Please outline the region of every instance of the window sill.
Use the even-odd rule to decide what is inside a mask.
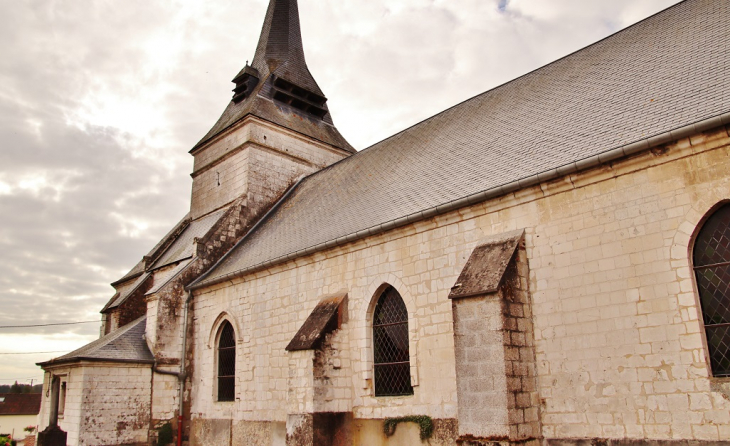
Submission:
[[[399,395],[385,396],[386,395],[379,396],[373,395],[371,396],[380,402],[388,400],[400,400],[414,397],[415,394],[409,394],[407,395]]]

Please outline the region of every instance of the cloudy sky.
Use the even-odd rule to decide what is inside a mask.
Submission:
[[[99,310],[114,293],[109,284],[127,272],[187,211],[190,195],[192,158],[187,152],[215,122],[231,98],[231,79],[253,55],[268,0],[0,0],[0,163],[0,385],[43,377],[36,363],[74,349],[98,337],[99,323],[43,327],[5,328],[11,326],[100,320]],[[672,5],[677,0],[299,0],[304,46],[310,70],[327,96],[335,123],[352,145],[359,150],[448,107],[570,53]]]

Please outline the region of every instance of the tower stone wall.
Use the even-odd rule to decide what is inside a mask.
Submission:
[[[247,117],[241,124],[234,126],[228,131],[211,142],[193,151],[194,163],[191,210],[191,216],[193,220],[232,203],[236,199],[245,195],[250,199],[247,205],[258,208],[267,206],[281,195],[298,177],[315,172],[349,155],[343,150],[254,117]]]

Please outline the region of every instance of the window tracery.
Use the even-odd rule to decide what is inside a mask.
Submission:
[[[693,251],[693,265],[699,294],[711,368],[714,377],[730,377],[730,204],[726,204],[713,213],[702,226],[695,240]]]
[[[413,390],[410,377],[410,365],[408,319],[408,313],[403,299],[395,288],[388,286],[381,294],[376,305],[373,315],[374,378],[375,396],[390,396],[413,395]]]
[[[222,324],[218,341],[217,362],[217,400],[222,402],[235,400],[235,358],[236,354],[235,341],[235,332],[230,322],[226,321]]]

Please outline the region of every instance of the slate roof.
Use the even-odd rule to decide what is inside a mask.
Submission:
[[[334,126],[329,112],[321,119],[299,111],[294,108],[273,100],[273,78],[279,77],[320,96],[325,96],[309,71],[305,61],[300,28],[297,0],[270,0],[262,30],[252,65],[243,68],[236,79],[245,72],[257,75],[258,82],[252,92],[244,101],[237,103],[231,101],[218,121],[193,149],[194,150],[207,142],[248,115],[253,115],[352,153],[356,152]]]
[[[122,304],[150,277],[150,273],[145,273],[136,277],[136,280],[127,282],[127,283],[118,286],[117,292],[103,308],[100,312],[105,312],[106,310],[115,308]]]
[[[191,222],[188,215],[175,226],[150,252],[148,256],[160,255],[150,268],[150,272],[145,272],[145,258],[140,262],[128,273],[124,277],[113,284],[117,291],[114,295],[102,309],[102,313],[110,309],[116,308],[123,303],[153,274],[154,285],[146,294],[151,294],[157,291],[175,275],[191,262],[182,260],[191,259],[195,253],[194,239],[203,237],[222,217],[227,209],[222,209]],[[152,271],[180,262],[173,270],[160,273]],[[174,236],[173,242],[168,241]],[[166,242],[169,246],[165,247]]]
[[[113,283],[113,285],[119,284],[137,277],[144,272],[145,266],[145,261],[146,260],[142,259],[126,274],[121,278]]]
[[[42,367],[64,363],[84,360],[97,361],[153,363],[154,358],[148,347],[144,336],[146,327],[146,315],[78,349],[67,354],[43,363],[37,363]]]
[[[32,394],[0,394],[0,416],[5,415],[36,415],[39,413],[41,404],[42,394]]]
[[[306,178],[255,232],[238,244],[197,286],[292,257],[312,247],[330,243],[424,211],[581,160],[730,111],[730,1],[689,0],[676,5],[588,47],[501,86],[466,101]]]
[[[192,259],[187,259],[182,261],[177,265],[166,270],[159,270],[154,272],[154,276],[153,278],[154,282],[152,286],[145,294],[147,296],[155,293],[174,278],[188,266],[192,261]]]
[[[520,242],[524,237],[525,229],[520,229],[505,233],[499,234],[480,241],[479,245],[474,248],[449,294],[449,299],[456,299],[494,293],[498,291],[510,262],[514,257]]]
[[[160,254],[159,251],[163,249],[164,245],[177,233],[186,227],[190,222],[190,214],[188,213],[149,251],[146,257],[154,257]],[[139,262],[123,277],[112,283],[112,286],[116,286],[126,281],[133,279],[143,273],[145,269],[145,258],[144,258]]]
[[[151,269],[159,268],[193,256],[195,253],[194,239],[198,238],[202,238],[221,218],[227,209],[225,208],[191,222],[154,264]]]

